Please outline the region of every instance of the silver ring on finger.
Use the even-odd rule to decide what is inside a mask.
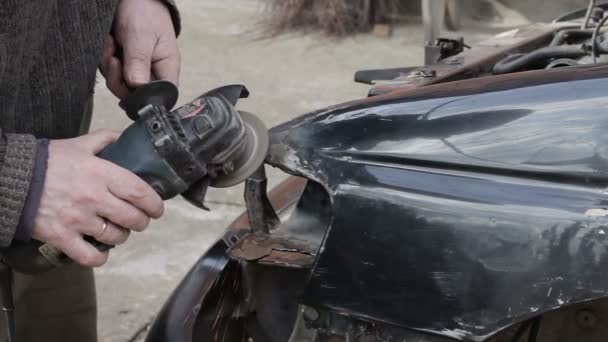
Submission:
[[[103,224],[101,229],[98,234],[97,234],[93,237],[97,240],[105,233],[108,227],[108,221],[105,219],[103,219]]]

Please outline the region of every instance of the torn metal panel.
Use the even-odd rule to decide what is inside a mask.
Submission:
[[[303,241],[294,241],[294,239],[287,239],[277,238],[270,235],[252,234],[245,238],[231,249],[230,253],[231,257],[248,261],[255,261],[262,264],[281,266],[296,268],[307,268],[311,266],[314,260],[318,246],[312,246],[308,245]]]
[[[254,261],[261,264],[271,265],[294,268],[307,268],[311,266],[323,239],[331,216],[331,205],[328,195],[321,186],[313,182],[308,182],[297,202],[292,202],[292,206],[284,206],[280,212],[282,223],[274,228],[269,234],[255,229],[240,241],[232,246],[229,254],[234,258],[249,261]]]
[[[284,216],[287,214],[286,210],[292,207],[299,199],[303,191],[307,181],[305,178],[291,176],[270,191],[268,195],[268,199],[274,209],[278,212],[279,216]],[[245,212],[229,225],[223,239],[229,246],[233,246],[250,233],[252,230],[248,214]]]
[[[270,192],[268,198],[273,206],[278,212],[283,224],[273,224],[272,235],[258,229],[253,229],[251,221],[246,213],[242,215],[230,225],[224,239],[231,247],[229,253],[232,258],[268,265],[272,265],[293,268],[307,268],[312,265],[323,234],[323,226],[319,226],[317,234],[299,231],[300,225],[294,226],[293,221],[302,216],[302,210],[294,215],[296,204],[300,200],[307,182],[304,178],[290,177]],[[318,221],[309,220],[313,225]],[[294,228],[293,232],[290,227]]]
[[[245,200],[247,208],[247,213],[251,230],[253,233],[267,234],[281,222],[267,195],[267,179],[264,165],[262,165],[255,173],[246,180],[245,187]]]

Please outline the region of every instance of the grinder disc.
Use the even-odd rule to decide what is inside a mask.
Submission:
[[[246,132],[246,136],[245,149],[234,162],[234,171],[228,174],[219,176],[210,180],[210,186],[218,188],[224,188],[233,186],[244,181],[249,177],[263,164],[269,149],[269,133],[263,122],[256,116],[247,112],[239,111],[240,116],[245,126]]]

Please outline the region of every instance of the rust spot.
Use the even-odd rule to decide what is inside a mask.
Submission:
[[[314,260],[316,251],[315,246],[307,246],[306,242],[297,240],[292,238],[286,239],[270,235],[262,234],[250,234],[251,230],[248,220],[248,215],[244,213],[228,227],[228,232],[224,237],[229,239],[233,236],[245,236],[237,242],[231,241],[234,244],[230,251],[230,256],[233,258],[248,261],[255,261],[263,264],[299,268],[307,268],[311,266]],[[297,177],[292,176],[273,189],[269,194],[269,199],[274,208],[280,213],[283,209],[287,207],[300,197],[307,181],[305,178]]]
[[[314,261],[316,250],[313,246],[308,246],[305,242],[292,239],[285,239],[270,235],[252,234],[247,236],[234,246],[230,252],[230,256],[237,259],[248,261],[254,261],[263,264],[296,268],[309,268]]]
[[[271,254],[259,260],[260,263],[265,264],[269,264],[281,266],[303,268],[307,268],[311,267],[314,261],[315,256],[313,254],[296,251],[288,251],[272,250]]]

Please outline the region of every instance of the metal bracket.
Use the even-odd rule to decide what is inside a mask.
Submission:
[[[246,180],[245,187],[245,199],[249,221],[252,231],[255,232],[269,233],[271,229],[277,226],[281,222],[276,212],[269,201],[267,194],[267,179],[264,165],[262,165],[251,177]]]
[[[469,48],[471,47],[464,43],[464,38],[456,39],[438,38],[432,43],[428,42],[425,46],[425,65],[431,65],[435,64],[444,59],[458,54],[464,51],[464,48]]]

